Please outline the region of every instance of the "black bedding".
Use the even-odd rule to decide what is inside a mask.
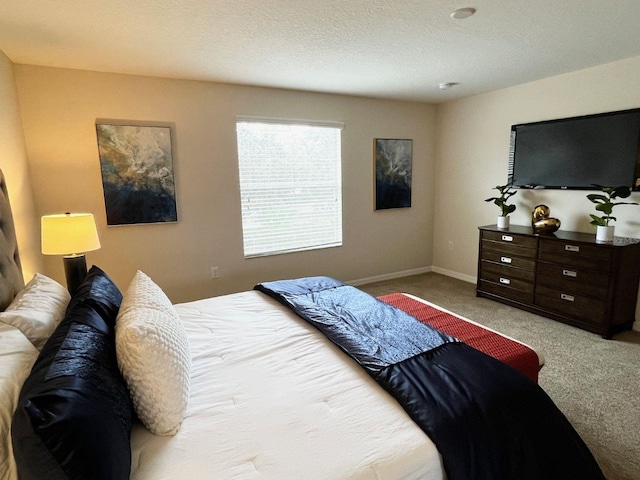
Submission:
[[[334,343],[354,359],[386,390],[393,396],[436,445],[442,455],[445,470],[449,480],[475,479],[480,480],[526,480],[605,479],[591,453],[578,434],[548,396],[536,383],[505,364],[476,350],[357,289],[327,277],[311,277],[301,279],[261,283],[254,288],[278,300],[321,331]]]

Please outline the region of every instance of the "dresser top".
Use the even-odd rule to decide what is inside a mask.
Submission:
[[[613,243],[605,243],[597,242],[595,233],[591,234],[581,232],[565,231],[561,230],[551,233],[545,233],[535,234],[531,226],[512,225],[508,228],[504,229],[499,228],[496,224],[477,227],[481,230],[484,230],[507,233],[535,236],[542,238],[552,238],[569,241],[602,245],[622,246],[640,243],[640,239],[628,237],[614,237]]]

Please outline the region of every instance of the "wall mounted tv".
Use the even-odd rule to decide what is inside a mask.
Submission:
[[[597,190],[597,185],[614,187],[628,185],[636,191],[640,190],[640,108],[636,109],[514,125],[511,128],[509,167],[509,182],[516,188],[540,188]]]

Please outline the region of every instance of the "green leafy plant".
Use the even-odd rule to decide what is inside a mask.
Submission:
[[[506,184],[508,185],[497,186],[493,188],[501,194],[498,196],[485,199],[485,202],[492,202],[496,205],[501,209],[501,216],[506,216],[516,210],[516,205],[506,203],[510,198],[518,192],[511,188],[511,184]]]
[[[615,202],[612,200],[619,198],[628,198],[631,194],[632,191],[630,187],[625,186],[617,187],[605,187],[599,186],[603,193],[599,194],[590,194],[586,196],[592,203],[596,204],[595,208],[598,212],[602,212],[604,215],[600,216],[592,214],[589,215],[592,219],[591,224],[597,226],[608,226],[610,221],[618,220],[612,214],[613,207],[617,205],[639,205],[635,202]]]

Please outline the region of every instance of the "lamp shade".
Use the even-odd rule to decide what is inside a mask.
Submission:
[[[84,213],[67,213],[63,214],[49,215],[41,217],[41,243],[42,253],[46,255],[73,255],[95,250],[100,249],[100,243],[97,232],[95,221],[92,214]]]

